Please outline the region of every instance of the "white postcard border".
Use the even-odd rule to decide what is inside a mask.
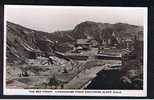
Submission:
[[[144,40],[144,54],[143,73],[143,90],[71,90],[66,89],[61,90],[57,89],[56,90],[48,89],[6,89],[6,66],[6,32],[6,13],[5,8],[8,7],[22,7],[23,5],[22,6],[16,5],[5,5],[4,8],[4,49],[3,58],[4,56],[3,63],[3,94],[6,95],[35,95],[52,96],[58,96],[56,95],[63,96],[115,96],[126,97],[124,96],[130,97],[128,96],[135,97],[143,97],[147,96],[147,33],[148,35],[147,26],[148,25],[147,22],[148,18],[146,17],[148,16],[147,14],[148,8],[146,7],[123,7],[126,8],[139,8],[144,10],[144,36],[143,34]],[[54,7],[66,7],[64,6],[50,6],[49,7]],[[28,7],[35,7],[33,6],[25,6]],[[104,7],[107,8],[112,8],[110,7]],[[73,7],[71,6],[67,6],[68,7]],[[117,7],[120,8],[124,8],[122,7]],[[40,7],[44,7],[44,6],[42,6]],[[46,7],[48,7],[48,6],[45,6]],[[80,7],[79,5],[78,7]]]

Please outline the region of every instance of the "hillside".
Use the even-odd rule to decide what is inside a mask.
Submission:
[[[25,60],[28,56],[28,52],[31,51],[49,51],[53,49],[53,47],[54,45],[56,50],[61,52],[65,52],[73,48],[73,42],[80,38],[87,38],[87,36],[90,36],[99,41],[100,40],[110,38],[112,34],[112,32],[115,32],[116,36],[123,39],[130,38],[137,34],[138,32],[143,30],[144,29],[140,26],[131,25],[123,23],[110,24],[108,23],[98,23],[90,21],[86,21],[76,25],[77,26],[73,29],[68,31],[59,31],[51,33],[44,32],[31,29],[25,27],[11,22],[7,22],[7,59],[8,63],[24,63]]]
[[[121,38],[125,38],[124,39],[132,37],[133,35],[137,35],[138,32],[143,30],[143,27],[139,26],[131,25],[123,23],[110,24],[108,23],[99,23],[88,21],[84,21],[86,22],[81,23],[76,26],[72,32],[73,35],[75,35],[74,37],[78,38],[82,38],[88,35],[94,37],[94,38],[100,40],[98,39],[110,38],[113,31],[114,32],[115,32],[116,35]]]

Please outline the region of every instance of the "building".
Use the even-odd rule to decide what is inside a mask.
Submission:
[[[76,46],[77,44],[77,48],[79,48],[81,50],[88,50],[90,47],[90,42],[89,44],[88,39],[78,39],[77,42]]]
[[[89,41],[92,47],[97,47],[98,46],[98,42],[94,39],[93,39]]]
[[[133,50],[134,49],[133,44],[133,40],[128,38],[128,39],[125,40],[126,44],[126,49]]]

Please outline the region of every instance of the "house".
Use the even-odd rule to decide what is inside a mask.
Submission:
[[[129,49],[133,49],[133,45],[132,47],[133,43],[132,39],[127,38],[125,41],[126,43],[126,48]]]
[[[98,42],[94,39],[90,40],[90,43],[92,47],[97,47],[98,46]]]
[[[81,50],[82,47],[82,50],[88,50],[90,46],[90,42],[88,42],[88,39],[78,39],[77,42],[77,49],[79,46]]]

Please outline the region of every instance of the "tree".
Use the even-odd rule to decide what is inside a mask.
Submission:
[[[58,85],[58,81],[57,81],[55,76],[51,77],[53,78],[50,78],[49,83],[49,85],[53,85],[57,86]]]

